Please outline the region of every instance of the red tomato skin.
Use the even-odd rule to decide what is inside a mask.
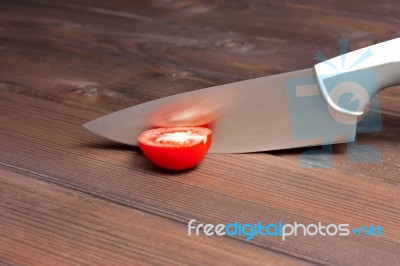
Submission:
[[[161,147],[153,146],[147,143],[141,142],[139,136],[139,146],[143,153],[151,162],[160,167],[165,169],[174,170],[178,171],[191,169],[197,165],[202,161],[206,154],[211,144],[212,139],[212,135],[211,133],[207,135],[207,140],[205,144],[203,141],[193,145],[186,145],[166,147]]]

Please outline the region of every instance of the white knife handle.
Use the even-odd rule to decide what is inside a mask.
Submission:
[[[318,82],[323,95],[332,108],[343,113],[353,115],[362,115],[370,99],[381,90],[391,86],[400,84],[400,37],[392,40],[377,44],[339,56],[315,65]],[[345,94],[351,97],[340,98]]]

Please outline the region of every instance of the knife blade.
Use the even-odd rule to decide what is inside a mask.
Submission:
[[[137,145],[137,138],[142,132],[155,127],[190,126],[207,126],[213,129],[213,140],[209,153],[241,153],[274,150],[354,141],[356,133],[357,115],[363,114],[361,109],[353,110],[355,100],[358,104],[358,108],[364,108],[369,99],[383,87],[393,83],[393,79],[397,79],[394,74],[388,78],[385,72],[394,67],[393,62],[398,66],[400,55],[395,60],[391,59],[369,62],[364,66],[357,66],[350,69],[328,69],[325,62],[318,64],[313,68],[226,84],[175,95],[140,104],[105,116],[84,124],[84,127],[99,135],[115,141],[131,145]],[[396,50],[397,56],[400,45],[400,38],[345,54],[353,61],[370,49],[379,54],[388,53],[388,46]],[[365,70],[370,70],[369,77],[376,75],[376,84],[370,81],[369,88],[365,89],[356,81],[365,77]],[[341,98],[337,96],[338,90],[341,95],[352,93],[352,98],[341,102]],[[331,58],[337,65],[341,57]]]

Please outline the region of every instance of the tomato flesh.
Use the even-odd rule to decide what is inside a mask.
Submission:
[[[158,128],[147,131],[141,134],[138,139],[139,145],[144,155],[152,162],[162,168],[173,170],[184,170],[192,168],[202,161],[210,146],[212,138],[212,132],[210,129],[202,127],[175,127],[171,128]]]

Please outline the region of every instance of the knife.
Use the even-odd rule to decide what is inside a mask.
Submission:
[[[264,151],[349,142],[355,141],[357,121],[362,116],[371,98],[381,90],[400,83],[400,37],[348,53],[317,64],[313,68],[258,78],[212,87],[175,95],[148,102],[118,111],[89,122],[82,126],[99,135],[115,141],[131,145],[137,145],[137,138],[142,132],[155,127],[193,126],[207,126],[213,129],[213,140],[209,153],[240,153]]]

